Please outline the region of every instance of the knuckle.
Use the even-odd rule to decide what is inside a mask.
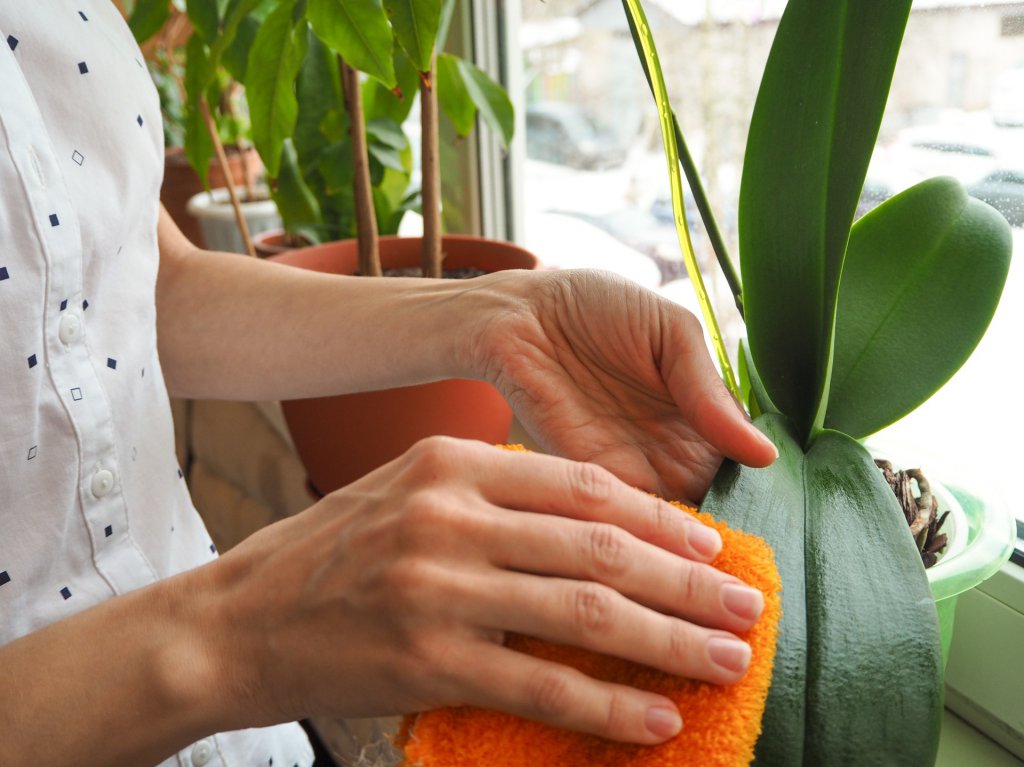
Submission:
[[[431,436],[423,439],[414,444],[408,451],[409,465],[418,481],[443,479],[451,473],[456,462],[455,456],[460,452],[461,444],[459,440],[445,436]]]
[[[633,709],[625,694],[615,689],[609,698],[605,715],[605,731],[613,736],[627,733],[632,729]]]
[[[594,574],[599,577],[613,577],[621,575],[628,568],[627,534],[621,529],[609,524],[599,523],[588,526],[585,533],[584,554],[585,560],[589,562]]]
[[[581,507],[600,506],[608,501],[612,493],[614,479],[608,471],[594,464],[578,462],[570,464],[570,485],[576,501]]]
[[[556,669],[545,668],[535,671],[529,680],[527,693],[531,704],[542,717],[560,720],[565,718],[572,711],[572,687],[568,675],[563,671]]]
[[[694,628],[682,621],[672,620],[668,636],[668,660],[671,668],[684,670],[690,667],[695,647]]]
[[[705,591],[703,580],[700,575],[700,569],[687,561],[679,561],[679,590],[681,603],[689,608],[699,604],[704,601]]]
[[[612,593],[609,589],[597,584],[584,584],[576,588],[573,598],[572,612],[574,627],[585,636],[603,635],[610,631],[614,622],[614,607]]]

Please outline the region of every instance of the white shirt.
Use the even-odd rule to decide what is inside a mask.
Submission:
[[[163,163],[163,142],[158,97],[130,32],[110,0],[0,0],[0,645],[115,596],[213,560],[217,553],[191,501],[176,459],[169,402],[157,354],[154,295],[158,263],[156,228]],[[312,752],[299,725],[291,725],[210,736],[168,760],[165,765],[309,765]]]

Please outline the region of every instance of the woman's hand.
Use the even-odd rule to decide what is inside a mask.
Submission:
[[[700,501],[724,456],[758,468],[770,464],[778,454],[771,442],[752,426],[723,383],[708,354],[701,325],[690,312],[622,278],[595,270],[541,273],[501,273],[492,276],[495,286],[521,298],[514,308],[481,322],[472,347],[476,366],[508,398],[521,422],[547,451],[606,467],[626,482],[670,498]]]
[[[594,680],[566,667],[517,653],[503,646],[506,632],[516,632],[627,658],[677,674],[724,684],[740,679],[749,659],[749,647],[730,633],[750,627],[764,606],[760,594],[708,565],[722,545],[718,534],[666,503],[630,487],[597,466],[539,454],[511,453],[478,443],[434,437],[418,444],[406,455],[329,496],[304,513],[266,528],[193,575],[209,619],[200,641],[222,670],[218,704],[247,710],[240,722],[249,725],[314,715],[367,716],[417,711],[440,706],[474,704],[628,742],[657,743],[679,731],[679,716],[670,700],[655,694]]]

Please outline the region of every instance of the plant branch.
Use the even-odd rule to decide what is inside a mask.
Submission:
[[[357,227],[359,273],[365,276],[382,276],[382,271],[379,254],[379,240],[376,217],[374,210],[360,85],[358,72],[339,56],[338,61],[346,110],[349,118],[354,170],[354,198]]]
[[[256,256],[254,245],[236,191],[232,172],[206,97],[205,93],[199,98],[199,105],[203,119],[212,141],[214,147],[217,160],[225,179],[229,197],[235,216],[236,221],[247,252],[252,257]]]
[[[420,74],[421,113],[422,209],[424,234],[422,240],[421,264],[424,277],[440,278],[442,274],[441,227],[438,104],[435,73],[436,56],[431,59],[431,69]]]

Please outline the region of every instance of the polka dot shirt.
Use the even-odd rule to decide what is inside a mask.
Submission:
[[[122,593],[213,560],[216,551],[191,502],[175,453],[169,402],[157,356],[154,294],[158,262],[156,228],[164,156],[158,98],[130,31],[110,0],[0,0],[0,645]],[[164,763],[184,767],[212,765],[310,765],[312,750],[297,724],[208,736]]]

